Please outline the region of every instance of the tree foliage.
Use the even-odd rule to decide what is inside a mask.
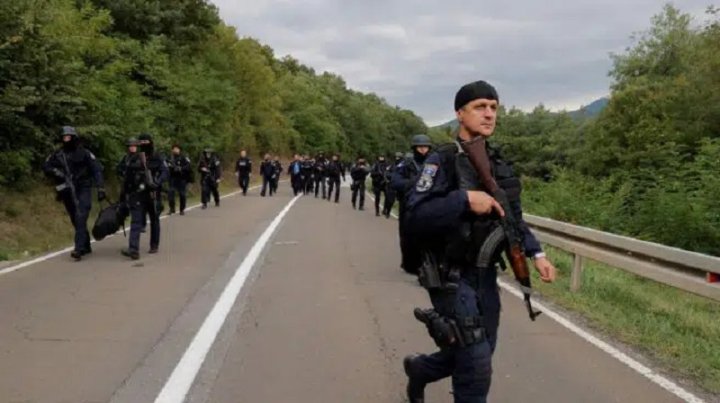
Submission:
[[[720,22],[717,9],[707,9],[708,22],[701,26],[694,25],[690,16],[671,6],[667,6],[652,21],[652,27],[636,37],[634,45],[621,54],[613,56],[611,96],[608,105],[595,120],[572,120],[564,113],[551,113],[541,106],[529,113],[516,110],[500,111],[497,139],[524,176],[531,191],[526,193],[528,206],[535,213],[693,250],[720,255],[720,186],[718,171],[720,163]]]
[[[410,136],[427,130],[422,120],[411,112],[394,107],[375,95],[359,93],[348,88],[342,78],[328,73],[321,74],[291,58],[277,59],[270,48],[251,38],[239,38],[234,28],[221,21],[214,6],[207,0],[17,0],[0,2],[0,166],[0,187],[23,188],[33,183],[33,172],[54,145],[60,126],[75,125],[87,146],[97,154],[105,166],[112,166],[124,152],[124,139],[149,131],[163,149],[178,141],[192,157],[203,147],[212,146],[230,158],[243,148],[256,155],[268,152],[287,154],[294,152],[342,152],[346,158],[354,157],[356,153],[379,154],[407,148]]]

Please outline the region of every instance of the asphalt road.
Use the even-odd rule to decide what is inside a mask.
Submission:
[[[343,187],[340,205],[306,195],[295,200],[251,268],[240,292],[200,362],[197,374],[180,364],[178,371],[190,380],[187,402],[404,402],[405,377],[401,365],[403,355],[435,349],[423,326],[413,319],[412,308],[428,306],[427,296],[414,279],[400,270],[396,220],[375,217],[369,197],[365,212],[351,209],[348,189]],[[126,241],[121,234],[93,245],[93,254],[81,262],[74,262],[64,254],[0,276],[0,402],[154,402],[228,284],[268,226],[293,199],[285,183],[278,196],[261,198],[257,189],[249,195],[224,198],[219,208],[195,209],[163,220],[159,255],[143,255],[137,263],[119,255]],[[503,311],[490,402],[678,402],[682,400],[545,316],[530,323],[520,300],[503,291]],[[451,402],[450,383],[448,379],[427,387],[427,402]],[[146,251],[149,236],[143,235],[141,253]]]

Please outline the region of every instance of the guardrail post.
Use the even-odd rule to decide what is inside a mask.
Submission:
[[[584,262],[584,257],[576,253],[574,256],[574,260],[573,267],[571,275],[571,279],[570,288],[571,292],[577,292],[580,288],[582,281],[582,273]]]

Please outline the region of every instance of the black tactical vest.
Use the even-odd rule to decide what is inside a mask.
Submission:
[[[469,215],[467,220],[460,227],[448,240],[445,252],[449,261],[464,265],[474,264],[480,248],[488,235],[499,224],[499,220],[491,215],[483,216]],[[447,173],[449,182],[455,184],[455,189],[487,191],[480,180],[479,176],[471,164],[466,154],[460,151],[460,147],[456,143],[441,147],[438,151],[442,154],[443,168],[449,168]],[[514,173],[511,164],[503,159],[498,150],[488,146],[487,150],[491,165],[491,172],[499,187],[505,190],[508,200],[512,204],[519,201],[521,192],[521,183]]]

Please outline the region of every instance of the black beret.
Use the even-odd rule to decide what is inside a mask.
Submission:
[[[483,80],[466,84],[456,93],[454,105],[456,111],[460,109],[468,103],[477,99],[486,99],[499,101],[499,97],[494,87]]]

